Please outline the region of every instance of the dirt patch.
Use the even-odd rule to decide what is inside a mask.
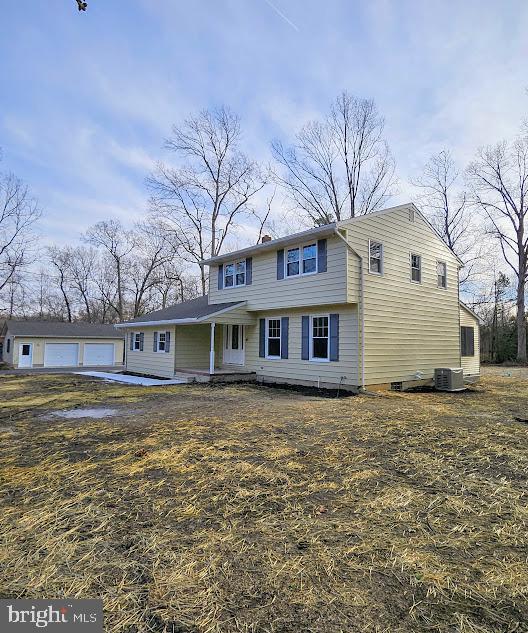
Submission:
[[[0,417],[10,415],[16,434],[0,442],[0,593],[4,596],[102,597],[108,632],[175,631],[194,633],[335,633],[348,632],[523,633],[528,630],[528,503],[528,428],[513,418],[527,416],[528,381],[492,375],[466,394],[395,393],[339,399],[307,397],[295,392],[254,385],[129,387],[68,375],[46,376],[0,377]],[[43,413],[82,406],[118,408],[127,414],[100,420],[42,419]]]

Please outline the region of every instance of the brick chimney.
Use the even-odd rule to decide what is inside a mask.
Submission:
[[[266,243],[272,241],[272,240],[271,236],[267,235],[263,235],[261,239],[261,243]]]

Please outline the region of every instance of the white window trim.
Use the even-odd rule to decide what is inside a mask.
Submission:
[[[163,332],[158,332],[156,346],[156,353],[166,353],[166,348],[165,350],[166,344],[166,333],[165,331]],[[164,349],[160,349],[160,337],[162,334],[165,338],[164,343]]]
[[[223,267],[223,289],[229,290],[234,288],[238,288],[246,286],[247,276],[247,268],[246,259],[242,259],[225,263]],[[236,275],[237,277],[236,268],[236,264],[244,263],[244,284],[237,284]],[[229,265],[234,265],[233,282],[234,282],[233,286],[226,286],[226,270]]]
[[[436,262],[437,266],[436,273],[436,287],[441,290],[447,290],[448,288],[448,273],[447,262],[444,260],[437,260]],[[439,285],[438,264],[443,264],[445,268],[445,286],[443,286]]]
[[[141,351],[141,332],[134,332],[133,337],[134,335],[133,347],[132,351]],[[138,346],[136,349],[136,342]]]
[[[422,255],[418,253],[414,252],[410,252],[409,254],[410,276],[410,282],[416,284],[420,285],[422,282],[422,278],[423,274],[422,269]],[[419,280],[417,281],[412,278],[413,267],[412,264],[412,256],[416,256],[420,258],[420,265],[418,269],[419,271]]]
[[[325,363],[330,362],[330,314],[316,314],[310,316],[309,327],[309,361],[317,363]],[[313,319],[321,317],[326,317],[328,320],[328,335],[327,358],[313,357]]]
[[[265,319],[265,358],[271,360],[282,360],[282,317],[269,317]],[[279,356],[274,355],[272,356],[268,354],[269,325],[268,324],[270,320],[279,320]]]
[[[296,277],[313,275],[318,273],[318,242],[311,241],[301,244],[303,245],[292,245],[285,248],[284,261],[284,279],[296,278]],[[302,256],[303,248],[311,245],[315,246],[315,270],[310,272],[303,272],[303,258]],[[299,249],[299,272],[292,275],[288,275],[288,251],[298,249]]]
[[[383,276],[384,272],[384,248],[383,244],[380,240],[370,239],[369,237],[368,244],[368,268],[369,274],[379,276]],[[380,265],[380,271],[375,271],[371,269],[371,244],[378,244],[381,246]]]

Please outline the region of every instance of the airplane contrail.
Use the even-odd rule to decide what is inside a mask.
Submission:
[[[298,32],[299,32],[299,28],[285,15],[269,0],[265,0],[265,1],[276,13],[294,29]]]

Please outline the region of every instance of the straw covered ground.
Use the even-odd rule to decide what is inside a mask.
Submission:
[[[528,631],[528,425],[520,420],[528,418],[528,379],[499,372],[486,376],[477,388],[463,394],[399,393],[332,399],[249,385],[217,386],[206,385],[147,388],[105,383],[74,375],[0,376],[0,597],[101,597],[105,605],[106,631],[195,633],[384,632],[500,633]],[[49,415],[52,411],[90,405],[116,408],[118,415],[101,419],[61,419]]]

